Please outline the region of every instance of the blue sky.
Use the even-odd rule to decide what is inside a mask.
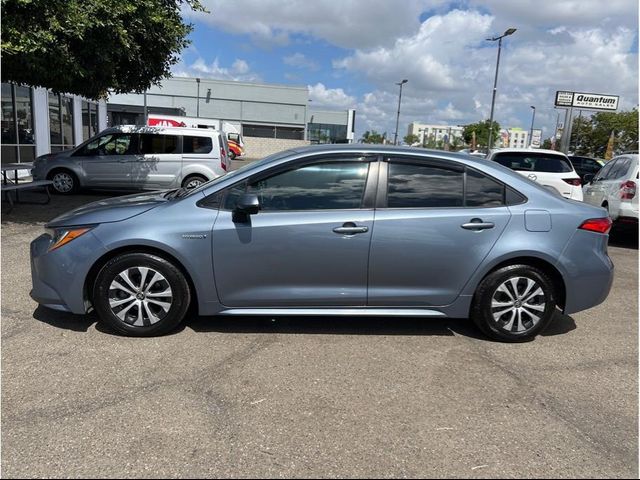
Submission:
[[[557,112],[553,107],[555,90],[571,90],[620,95],[620,109],[630,109],[638,105],[638,4],[628,0],[522,0],[506,2],[501,0],[406,0],[402,2],[379,0],[235,0],[203,0],[210,13],[194,13],[186,9],[183,16],[196,27],[191,36],[192,43],[174,69],[174,74],[257,82],[307,86],[313,107],[331,109],[356,108],[356,135],[372,128],[393,135],[398,94],[396,83],[405,77],[410,81],[404,86],[399,133],[402,137],[411,121],[457,125],[489,118],[497,44],[484,40],[514,26],[518,31],[503,42],[495,117],[502,126],[530,128],[532,105],[536,106],[536,128],[542,128],[545,139],[553,133]]]

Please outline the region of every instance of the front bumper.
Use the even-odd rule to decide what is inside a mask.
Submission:
[[[51,236],[44,234],[34,240],[30,246],[32,284],[31,297],[38,303],[53,309],[79,314],[86,313],[89,305],[84,292],[85,280],[91,267],[99,257],[106,253],[106,249],[91,231],[67,244],[49,253],[48,249],[51,244]]]

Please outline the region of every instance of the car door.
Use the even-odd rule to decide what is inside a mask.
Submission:
[[[182,163],[181,144],[181,137],[177,135],[158,133],[142,133],[138,134],[139,142],[139,149],[132,166],[132,185],[138,189],[158,189],[174,187],[180,179]]]
[[[90,187],[114,187],[127,188],[131,186],[132,151],[133,145],[131,133],[108,133],[99,137],[87,144],[74,154],[82,164],[85,175],[84,185]]]
[[[591,183],[584,188],[584,198],[585,202],[596,206],[602,206],[605,196],[605,182],[616,163],[616,159],[606,164],[598,173],[594,178]]]
[[[403,157],[392,157],[381,164],[379,185],[370,255],[368,301],[370,306],[443,306],[453,302],[499,238],[511,217],[509,210],[505,205],[506,186],[476,170],[453,162],[436,160],[426,161]]]
[[[235,307],[340,306],[366,306],[367,270],[369,247],[373,223],[373,191],[377,177],[376,157],[347,156],[318,158],[288,167],[283,171],[273,169],[227,189],[221,209],[214,225],[212,237],[214,272],[219,298],[223,305]],[[233,212],[238,199],[244,193],[258,195],[261,211],[244,219],[238,219]]]

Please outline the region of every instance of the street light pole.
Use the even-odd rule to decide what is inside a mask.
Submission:
[[[395,84],[400,86],[399,95],[398,106],[396,124],[395,132],[394,137],[394,145],[397,145],[397,141],[399,122],[400,110],[401,102],[402,88],[403,84],[407,83],[408,81],[407,79],[403,79],[401,82]]]
[[[199,109],[200,91],[200,78],[196,78],[197,86],[197,112],[196,116],[199,118]]]
[[[489,131],[488,150],[492,148],[493,140],[492,136],[493,134],[493,120],[495,100],[497,89],[497,84],[500,58],[502,38],[509,35],[513,34],[516,30],[515,28],[510,28],[505,31],[505,33],[499,37],[489,38],[485,40],[490,41],[498,41],[498,50],[496,67],[492,97]]]
[[[535,106],[530,106],[531,109],[533,109],[532,119],[531,124],[529,136],[529,146],[531,149],[532,141],[532,134],[534,125],[535,115],[536,110]]]

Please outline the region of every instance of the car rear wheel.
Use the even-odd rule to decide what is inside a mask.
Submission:
[[[64,169],[53,170],[48,176],[48,179],[53,182],[53,189],[54,193],[66,195],[72,194],[77,192],[79,188],[79,183],[76,175],[71,171]]]
[[[511,265],[497,270],[491,273],[481,282],[476,291],[471,312],[471,318],[484,333],[493,339],[509,342],[518,342],[532,339],[546,328],[551,321],[556,309],[556,298],[553,282],[543,271],[528,265]]]
[[[146,253],[126,253],[111,259],[100,271],[96,279],[93,297],[93,305],[101,321],[113,328],[116,332],[131,336],[153,336],[165,334],[175,329],[184,319],[190,303],[190,288],[182,272],[174,265],[164,258]]]
[[[231,160],[234,160],[236,158],[236,154],[232,151],[230,149],[229,154],[229,156]]]
[[[183,188],[190,189],[196,188],[202,184],[208,181],[204,176],[200,175],[189,175],[183,180],[182,185]]]

